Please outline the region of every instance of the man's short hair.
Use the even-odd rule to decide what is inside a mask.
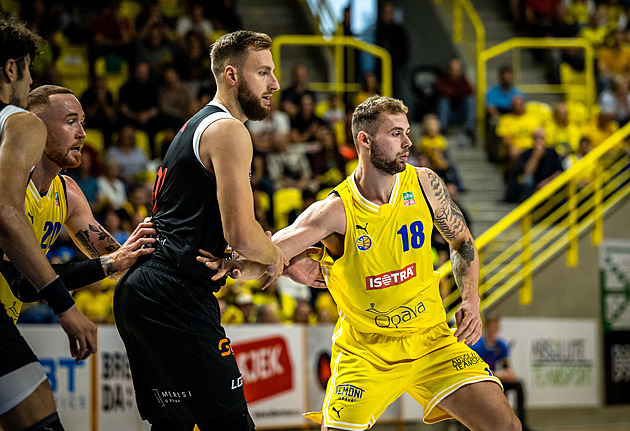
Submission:
[[[0,14],[0,47],[3,47],[0,51],[0,66],[4,66],[7,60],[12,59],[17,60],[29,55],[32,62],[37,54],[38,45],[42,39],[39,36],[27,28],[24,22],[20,21],[13,17],[4,16]],[[17,70],[23,70],[23,66]]]
[[[358,144],[357,137],[359,132],[363,131],[372,136],[376,135],[382,121],[379,115],[383,113],[400,114],[407,114],[408,109],[401,100],[389,97],[374,95],[364,101],[356,107],[352,117],[352,127],[351,125],[353,140],[358,151]]]
[[[246,60],[250,50],[261,50],[270,49],[272,45],[272,40],[267,34],[244,30],[239,30],[225,35],[219,38],[210,48],[210,55],[212,71],[217,81],[222,75],[227,66],[231,65],[238,69],[242,67]]]
[[[27,110],[31,110],[34,108],[48,105],[50,102],[50,96],[57,94],[74,94],[73,91],[65,87],[60,86],[56,85],[42,85],[30,91],[27,100]]]

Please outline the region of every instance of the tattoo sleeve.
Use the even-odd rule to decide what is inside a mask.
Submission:
[[[458,235],[467,230],[467,228],[463,214],[457,205],[453,202],[445,185],[441,179],[434,172],[429,171],[428,176],[434,194],[438,201],[438,209],[435,214],[435,225],[446,240],[450,242],[454,240]]]
[[[75,235],[81,246],[82,250],[88,257],[93,258],[116,251],[120,246],[116,240],[100,225],[94,225],[90,224],[87,229],[78,231]],[[99,252],[99,249],[104,250],[104,252]]]
[[[450,254],[451,263],[454,277],[459,290],[463,295],[464,283],[464,274],[467,269],[470,268],[475,259],[474,246],[472,239],[468,239],[470,240],[463,242],[457,250],[451,247]]]

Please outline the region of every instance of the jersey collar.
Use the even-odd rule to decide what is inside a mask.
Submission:
[[[376,213],[383,212],[380,210],[384,207],[388,207],[390,208],[394,206],[396,202],[400,186],[400,173],[395,174],[395,182],[391,192],[390,199],[388,203],[384,205],[378,205],[370,201],[361,194],[354,179],[354,171],[349,177],[349,182],[350,189],[357,200],[361,206],[368,210],[372,211]]]

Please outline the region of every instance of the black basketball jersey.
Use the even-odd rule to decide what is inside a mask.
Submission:
[[[206,250],[219,257],[223,257],[227,246],[222,227],[220,210],[217,198],[216,178],[204,167],[198,156],[199,139],[204,130],[213,122],[222,118],[233,118],[225,108],[212,104],[208,104],[192,117],[180,130],[169,147],[158,173],[153,192],[153,220],[157,233],[157,244],[153,257],[177,269],[186,276],[196,279],[205,284],[214,283],[209,280],[215,272],[195,260],[199,249]],[[220,288],[217,281],[213,287]]]

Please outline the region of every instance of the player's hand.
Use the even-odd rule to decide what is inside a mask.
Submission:
[[[70,352],[76,363],[89,357],[92,353],[96,353],[97,349],[97,326],[75,307],[73,307],[68,310],[58,315],[57,316],[62,327],[69,339],[70,347]]]
[[[471,345],[477,342],[480,338],[482,334],[482,321],[479,309],[479,301],[475,301],[463,300],[455,315],[457,327],[457,329],[454,334],[457,338],[459,342],[464,341],[467,345]]]
[[[320,262],[310,257],[320,254],[322,250],[317,247],[311,247],[291,259],[288,266],[284,270],[283,275],[288,277],[295,282],[301,284],[317,288],[327,288],[321,270]]]
[[[136,263],[139,257],[153,253],[156,249],[152,247],[142,248],[146,245],[156,243],[156,239],[150,236],[156,235],[156,231],[153,223],[147,218],[143,222],[138,224],[133,232],[121,247],[110,255],[113,265],[117,272],[125,270],[129,268]]]
[[[289,260],[284,253],[280,250],[280,259],[276,264],[267,265],[266,271],[267,279],[260,288],[264,290],[274,282],[279,277],[283,274],[285,267],[289,265]]]
[[[228,276],[234,279],[238,279],[241,275],[241,271],[238,264],[232,260],[221,259],[216,257],[209,252],[199,249],[200,256],[197,256],[196,260],[210,269],[217,271],[217,272],[210,280],[215,281],[225,276]]]

